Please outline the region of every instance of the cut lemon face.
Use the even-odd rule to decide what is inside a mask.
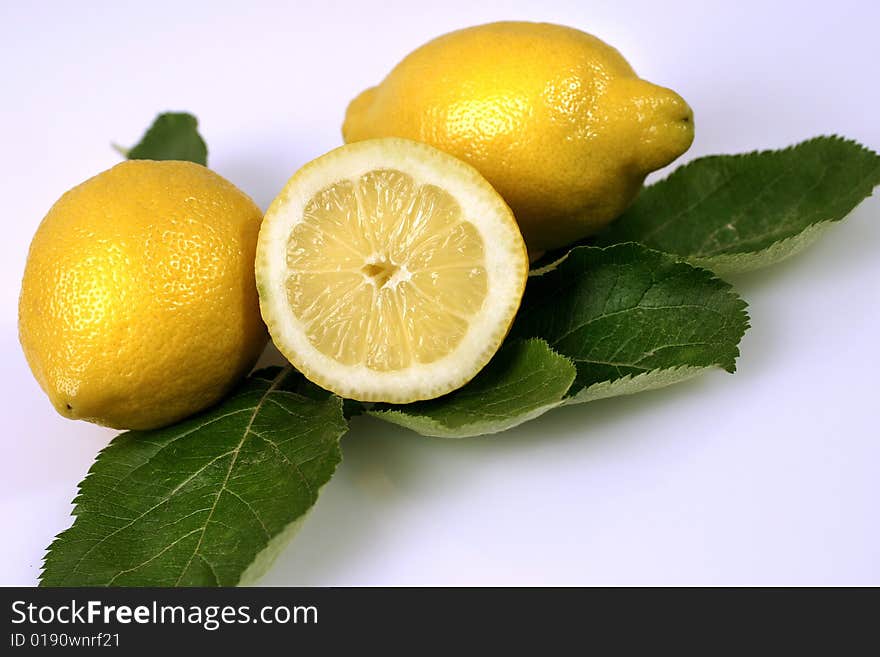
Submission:
[[[527,251],[510,209],[484,178],[471,166],[426,144],[388,137],[345,145],[307,164],[293,176],[269,208],[261,228],[257,250],[256,271],[262,314],[278,350],[310,380],[338,395],[359,400],[403,403],[437,397],[463,386],[485,366],[503,341],[519,306],[528,273]]]

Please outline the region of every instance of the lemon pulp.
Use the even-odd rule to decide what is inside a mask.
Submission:
[[[431,184],[417,185],[409,175],[391,168],[370,171],[354,181],[342,180],[320,191],[307,203],[302,220],[292,231],[287,246],[287,295],[292,313],[304,324],[309,342],[322,353],[346,365],[362,364],[376,371],[400,370],[416,363],[431,363],[456,348],[467,331],[469,318],[481,309],[487,290],[483,242],[475,227],[462,217],[461,207],[449,193]]]

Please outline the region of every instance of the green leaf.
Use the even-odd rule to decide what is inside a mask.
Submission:
[[[719,367],[733,373],[740,340],[748,326],[745,302],[728,285],[709,272],[638,244],[624,244],[605,248],[576,247],[555,268],[539,276],[531,277],[511,335],[519,337],[538,337],[575,363],[578,373],[569,393],[568,404],[661,387],[694,376],[708,368]]]
[[[411,429],[424,435],[457,438],[500,432],[534,418],[559,405],[575,378],[575,368],[568,359],[553,352],[542,339],[508,342],[475,379],[461,389],[437,399],[397,406],[379,405],[369,410],[368,414]]]
[[[200,415],[162,430],[126,432],[116,437],[99,455],[81,486],[74,508],[75,523],[52,542],[46,557],[40,584],[47,586],[213,586],[251,583],[265,571],[316,501],[320,488],[328,481],[341,459],[339,440],[347,429],[340,398],[324,393],[323,399],[298,393],[302,377],[289,369],[272,368],[251,375],[223,403]]]
[[[187,113],[163,113],[158,116],[137,145],[128,150],[117,149],[129,159],[174,160],[188,161],[207,166],[207,147],[197,129],[198,125],[196,117]]]
[[[709,272],[633,243],[604,248],[579,247],[542,275],[532,275],[510,338],[492,361],[469,385],[438,399],[400,406],[376,405],[366,413],[426,435],[446,437],[464,437],[499,432],[530,420],[560,405],[583,402],[670,385],[716,367],[734,371],[739,341],[749,325],[744,303],[727,284]]]
[[[605,245],[627,242],[638,242],[658,250],[674,254],[721,274],[747,271],[777,262],[805,248],[833,223],[842,219],[880,184],[880,156],[854,142],[837,137],[818,137],[783,150],[700,158],[678,169],[667,178],[643,190],[632,207],[597,238],[596,244]]]

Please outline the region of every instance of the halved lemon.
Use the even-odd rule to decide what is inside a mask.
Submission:
[[[275,344],[285,357],[311,381],[342,396],[363,401],[409,402],[437,397],[463,386],[485,366],[503,341],[519,306],[528,273],[526,248],[511,211],[491,185],[471,166],[430,146],[409,140],[389,138],[363,141],[343,146],[305,165],[291,179],[270,206],[261,228],[256,257],[256,274],[262,314]]]

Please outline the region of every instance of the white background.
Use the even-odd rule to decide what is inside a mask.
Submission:
[[[873,197],[808,251],[781,265],[732,280],[749,303],[753,326],[743,341],[738,374],[713,373],[666,390],[568,408],[496,437],[451,442],[417,436],[376,421],[359,419],[344,442],[345,460],[302,530],[263,583],[282,585],[519,584],[880,584],[878,368],[880,364],[880,200]],[[643,77],[681,92],[695,110],[697,139],[686,157],[782,146],[819,134],[840,133],[880,149],[878,3],[868,1],[823,3],[713,2],[359,2],[4,2],[0,9],[0,184],[2,204],[0,349],[3,423],[0,465],[0,584],[35,584],[44,547],[71,522],[70,503],[94,456],[114,432],[57,416],[28,371],[17,341],[16,306],[27,246],[42,216],[62,192],[118,161],[108,143],[133,144],[159,110],[190,110],[199,116],[212,167],[245,190],[264,208],[297,167],[341,143],[340,126],[347,102],[364,87],[377,83],[404,54],[435,35],[468,25],[509,18],[557,21],[592,32],[619,48]]]

